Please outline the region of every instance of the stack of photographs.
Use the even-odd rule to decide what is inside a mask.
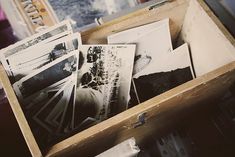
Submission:
[[[43,31],[4,49],[0,51],[1,62],[7,73],[23,110],[33,132],[39,144],[42,147],[49,145],[63,136],[68,132],[73,129],[72,124],[73,119],[72,114],[71,107],[74,107],[75,99],[76,84],[78,61],[78,53],[79,55],[78,47],[82,45],[80,33],[73,33],[70,21],[64,21]],[[69,116],[67,114],[71,112]]]
[[[173,51],[169,26],[169,19],[165,19],[160,21],[149,24],[131,29],[108,36],[108,44],[136,44],[137,48],[135,56],[135,60],[133,72],[131,91],[130,93],[131,99],[128,107],[132,107],[166,91],[186,82],[194,78],[190,55],[187,44],[185,44]]]
[[[73,33],[70,21],[63,21],[63,22],[29,38],[21,41],[0,51],[1,62],[5,69],[25,115],[36,139],[40,147],[45,148],[58,142],[72,135],[104,120],[114,115],[127,109],[128,105],[135,51],[135,45],[82,45],[82,42],[80,33]]]
[[[56,25],[4,49],[0,51],[0,60],[5,69],[25,115],[39,146],[43,149],[56,143],[78,132],[88,128],[127,109],[188,81],[194,78],[188,45],[184,44],[173,51],[169,26],[169,19],[165,19],[160,21],[128,30],[114,34],[108,37],[108,41],[110,45],[82,45],[81,34],[72,32],[71,21],[64,21]]]

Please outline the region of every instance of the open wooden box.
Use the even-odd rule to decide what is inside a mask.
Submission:
[[[186,117],[195,110],[206,107],[206,102],[212,100],[225,92],[235,81],[235,40],[231,35],[214,15],[203,0],[175,0],[160,6],[152,6],[138,11],[82,33],[83,43],[102,44],[106,43],[106,37],[111,34],[134,27],[160,20],[166,18],[170,18],[170,26],[173,43],[180,43],[176,40],[182,40],[188,43],[190,48],[197,78],[160,95],[94,126],[71,137],[53,146],[47,150],[40,150],[22,111],[6,74],[2,66],[0,66],[0,78],[12,108],[31,153],[35,157],[48,156],[74,156],[78,157],[94,156],[104,151],[118,143],[131,137],[135,137],[138,144],[142,144],[152,135],[159,134],[173,125],[177,125],[182,119]]]

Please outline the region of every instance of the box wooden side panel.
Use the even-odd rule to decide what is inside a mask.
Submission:
[[[188,6],[188,0],[175,0],[175,1],[167,3],[161,6],[158,6],[155,8],[150,9],[149,7],[119,18],[90,30],[83,32],[82,35],[83,43],[101,44],[106,43],[107,43],[107,36],[118,32],[138,26],[150,23],[161,20],[165,18],[170,18],[170,26],[172,38],[174,40],[177,36],[181,29],[186,11]]]
[[[202,0],[191,0],[189,6],[188,10],[186,14],[181,34],[182,38],[187,42],[188,42],[191,50],[193,63],[195,70],[197,76],[200,76],[218,68],[235,60],[235,49],[234,45],[235,45],[234,39],[228,32],[222,24],[218,20],[213,14]]]
[[[153,134],[163,128],[167,128],[170,124],[179,122],[184,117],[193,109],[206,107],[204,101],[213,100],[223,94],[235,81],[235,62],[233,62],[205,75],[198,78],[173,89],[167,92],[145,102],[139,105],[103,122],[69,138],[53,146],[49,151],[46,156],[80,156],[84,157],[89,156],[93,156],[107,149],[121,141],[134,136],[137,140],[137,142],[140,142],[149,135]],[[136,127],[138,120],[138,116],[144,113],[146,114],[146,122],[143,126]]]
[[[2,65],[0,63],[0,80],[5,91],[7,97],[12,109],[18,123],[24,137],[28,146],[33,157],[42,157],[42,154],[39,148],[33,135],[25,117],[20,105],[14,92],[7,75]]]
[[[232,44],[235,48],[235,39],[232,35],[226,28],[219,19],[220,18],[217,18],[215,14],[213,12],[208,6],[204,0],[198,0],[198,2],[201,6],[211,19],[217,26],[220,30],[225,36]]]

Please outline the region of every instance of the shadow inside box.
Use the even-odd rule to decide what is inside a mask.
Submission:
[[[9,22],[6,20],[2,20],[4,21],[0,21],[0,49],[4,48],[10,45],[15,43],[17,40],[17,39],[14,35],[12,28],[10,26]]]
[[[27,157],[31,157],[31,155],[25,142],[19,127],[12,111],[9,103],[3,89],[1,87],[0,90],[0,140],[0,152],[1,156],[13,157],[18,156]]]

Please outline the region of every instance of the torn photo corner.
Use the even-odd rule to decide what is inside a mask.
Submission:
[[[6,70],[8,73],[9,78],[12,84],[18,81],[22,78],[32,73],[36,70],[41,68],[46,65],[63,56],[75,50],[77,50],[79,45],[81,45],[81,37],[80,33],[75,33],[51,42],[49,43],[36,45],[7,58],[7,66],[8,68]]]
[[[135,49],[135,45],[80,45],[79,64],[77,82],[75,109],[75,115],[79,115],[75,119],[75,127],[80,125],[83,121],[89,117],[101,121],[127,109],[127,105],[129,98],[129,93],[133,66]]]
[[[155,67],[155,73],[148,74],[139,76],[140,77],[134,77],[133,80],[130,95],[131,95],[131,106],[138,105],[136,104],[141,103],[173,88],[191,80],[194,78],[193,70],[189,52],[188,46],[189,45],[185,44],[176,49],[171,53],[166,55],[162,55],[162,56],[158,58],[157,63]]]
[[[48,64],[26,76],[17,82],[13,84],[13,87],[17,96],[20,101],[21,102],[25,101],[23,100],[42,90],[70,76],[75,75],[77,74],[78,58],[78,50],[76,50],[72,52],[63,56]]]
[[[135,78],[140,76],[149,74],[157,72],[155,70],[155,69],[158,64],[158,59],[162,56],[166,55],[171,53],[173,49],[172,46],[171,38],[169,26],[169,19],[165,19],[160,21],[145,25],[131,29],[121,32],[114,34],[108,37],[108,43],[111,44],[128,44],[132,43],[137,45],[136,50],[134,67],[133,72],[133,77]]]

